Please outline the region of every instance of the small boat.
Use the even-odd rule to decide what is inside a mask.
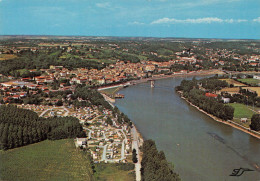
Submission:
[[[122,94],[117,93],[119,94],[115,94],[115,98],[124,98],[124,95]]]

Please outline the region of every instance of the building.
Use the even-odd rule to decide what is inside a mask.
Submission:
[[[218,95],[211,93],[206,93],[205,95],[206,97],[210,97],[217,98]]]
[[[255,75],[254,74],[253,79],[257,79],[260,80],[260,75]]]
[[[76,146],[78,147],[82,147],[80,146],[86,147],[87,141],[87,139],[85,138],[76,138]]]
[[[230,102],[230,98],[226,98],[222,97],[223,102],[225,103],[229,103]]]

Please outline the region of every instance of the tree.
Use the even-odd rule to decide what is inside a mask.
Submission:
[[[133,149],[132,158],[133,163],[137,163],[138,161],[137,156],[136,149]]]
[[[108,117],[105,122],[110,125],[113,125],[113,123],[110,117]]]
[[[154,141],[150,140],[145,140],[143,146],[142,151],[143,149],[143,158],[141,162],[142,169],[141,167],[141,169],[142,181],[154,181],[152,180],[178,181],[180,180],[179,175],[174,172],[174,167],[168,163],[164,154],[162,151],[158,152]]]
[[[251,127],[251,129],[256,131],[260,131],[260,114],[254,114],[251,119],[250,129]]]

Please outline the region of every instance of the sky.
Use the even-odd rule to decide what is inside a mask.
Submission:
[[[260,39],[260,0],[112,0],[108,1],[104,0],[0,0],[0,35],[71,35],[96,36],[159,37],[207,38],[246,39]]]

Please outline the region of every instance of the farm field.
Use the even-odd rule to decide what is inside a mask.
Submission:
[[[239,81],[252,85],[258,85],[260,82],[260,80],[251,78],[246,78],[248,79],[238,79]]]
[[[229,84],[232,84],[237,87],[246,86],[245,84],[239,82],[232,79],[219,79],[225,81]]]
[[[0,61],[3,60],[7,60],[12,59],[18,57],[16,55],[10,54],[0,54]]]
[[[0,168],[0,180],[33,180],[31,181],[38,180],[92,180],[92,170],[90,165],[90,161],[84,156],[82,151],[77,150],[72,139],[66,139],[62,140],[51,141],[47,140],[42,142],[18,148],[0,152],[0,157],[1,161]]]
[[[221,89],[221,92],[226,92],[230,94],[238,94],[240,89],[238,88],[240,87],[234,87],[230,88],[225,88]]]
[[[111,164],[112,163],[108,164],[97,164],[96,169],[97,173],[95,175],[95,179],[99,181],[134,181],[135,179],[135,175],[132,169],[131,170],[120,168],[120,166],[116,164]]]
[[[259,97],[260,95],[260,87],[244,87],[244,89],[248,89],[256,92]]]

